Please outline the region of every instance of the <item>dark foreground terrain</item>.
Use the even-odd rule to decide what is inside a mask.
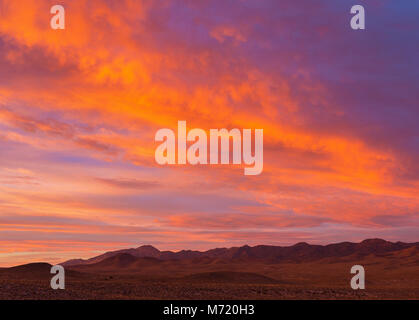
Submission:
[[[111,252],[88,260],[73,260],[63,263],[66,270],[66,290],[51,290],[50,285],[50,264],[39,263],[0,269],[0,299],[419,299],[419,244],[392,243],[381,240],[368,240],[358,244],[345,243],[326,246],[313,246],[301,243],[291,247],[274,247],[264,246],[223,249],[216,249],[205,252],[182,251],[178,253],[161,252],[150,246]],[[350,286],[350,268],[356,264],[364,266],[366,273],[366,290],[352,290]]]

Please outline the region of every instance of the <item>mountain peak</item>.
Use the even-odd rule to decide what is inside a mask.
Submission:
[[[141,245],[143,246],[139,246],[137,249],[137,250],[139,249],[144,250],[148,250],[157,252],[161,252],[158,249],[151,245]]]
[[[148,257],[157,258],[160,256],[161,252],[157,249],[151,245],[143,245],[133,250],[133,252],[127,252],[137,257]]]
[[[311,245],[306,242],[299,242],[295,244],[294,247],[306,247]]]
[[[366,239],[361,242],[361,244],[382,244],[389,243],[388,241],[378,238],[373,238],[369,239]]]

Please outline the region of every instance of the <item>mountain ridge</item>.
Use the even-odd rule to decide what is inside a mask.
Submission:
[[[352,255],[364,256],[372,254],[382,254],[414,247],[419,250],[419,242],[412,243],[398,242],[392,242],[376,238],[374,239],[367,239],[358,243],[350,242],[343,242],[324,245],[313,245],[303,242],[290,246],[279,246],[263,245],[251,246],[245,245],[240,247],[220,248],[216,248],[205,251],[183,250],[175,252],[171,251],[161,251],[151,245],[145,245],[137,247],[106,252],[100,255],[87,259],[72,259],[66,261],[60,264],[67,267],[71,266],[95,264],[118,255],[127,254],[136,258],[151,258],[164,261],[171,260],[188,260],[208,258],[212,259],[231,260],[260,260],[274,262],[290,261],[295,262],[302,262],[313,261],[325,258],[339,258]]]

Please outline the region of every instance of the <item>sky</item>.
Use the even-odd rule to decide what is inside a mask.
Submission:
[[[418,241],[419,227],[419,3],[413,1],[373,0],[367,1],[217,0],[61,0],[66,15],[65,30],[52,30],[50,8],[57,2],[46,0],[0,0],[0,267],[38,261],[58,263],[71,258],[86,258],[111,250],[151,244],[161,250],[206,249],[248,244],[291,245],[298,242],[323,244],[372,238],[410,242]],[[264,129],[264,170],[259,176],[245,176],[239,165],[189,165],[161,166],[155,162],[155,133],[162,128],[176,129],[179,120],[185,120],[189,128]],[[354,31],[350,27],[350,9],[355,4],[365,5],[367,29]]]

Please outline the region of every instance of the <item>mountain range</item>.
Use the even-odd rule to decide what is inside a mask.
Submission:
[[[223,248],[218,248],[205,251],[200,251],[184,250],[176,252],[170,251],[161,251],[150,245],[144,245],[137,248],[133,248],[107,252],[89,259],[74,259],[66,261],[60,264],[67,267],[96,264],[107,261],[107,263],[118,261],[120,263],[128,265],[133,263],[139,258],[148,258],[154,261],[163,260],[163,261],[174,260],[204,260],[221,261],[242,260],[261,261],[273,263],[288,262],[307,262],[330,258],[334,259],[346,257],[361,257],[371,255],[384,255],[398,251],[408,250],[415,254],[419,253],[419,242],[413,243],[395,242],[391,242],[380,239],[368,239],[358,243],[344,242],[326,245],[313,245],[303,242],[290,246],[276,246],[260,245],[252,247],[247,245],[241,247]]]

